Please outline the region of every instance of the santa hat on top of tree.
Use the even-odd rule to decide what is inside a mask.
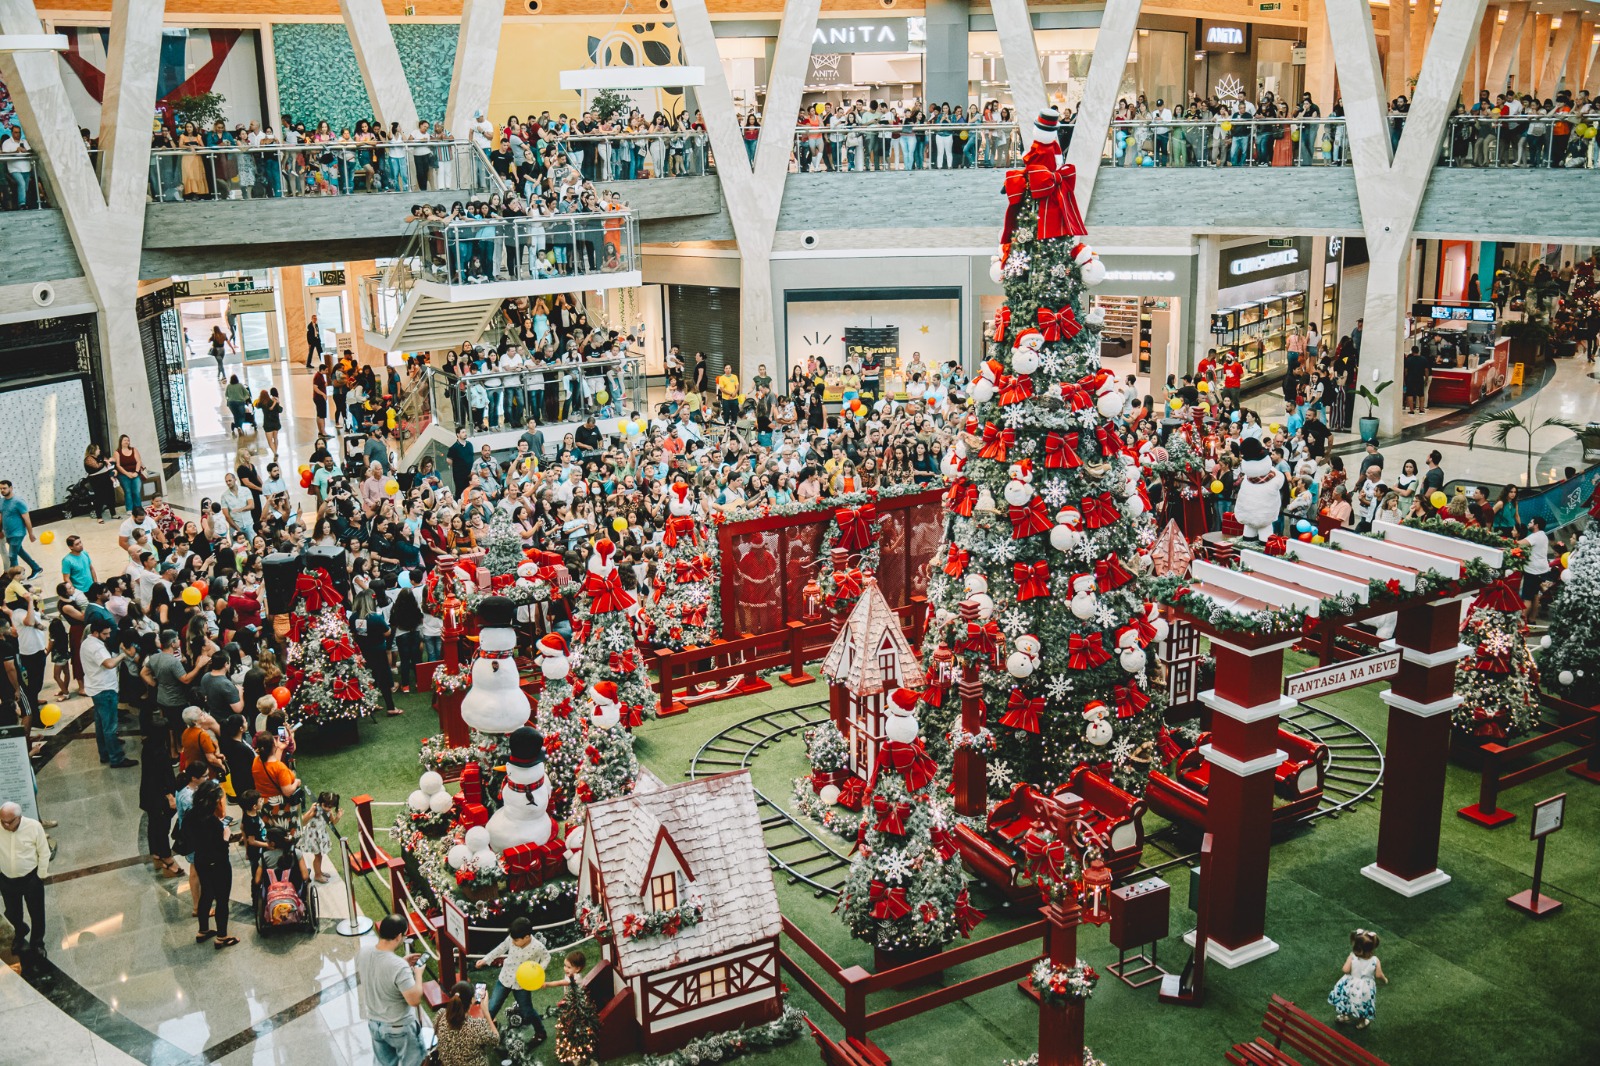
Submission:
[[[589,572],[603,577],[610,574],[616,568],[613,559],[616,549],[615,543],[608,539],[601,539],[596,543],[594,552],[588,561],[587,568]]]

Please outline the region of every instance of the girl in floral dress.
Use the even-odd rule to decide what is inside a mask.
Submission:
[[[1376,979],[1388,983],[1379,959],[1374,956],[1380,940],[1377,933],[1363,929],[1357,929],[1351,935],[1351,952],[1344,963],[1343,974],[1328,997],[1328,1003],[1335,1008],[1337,1021],[1342,1024],[1354,1021],[1358,1029],[1368,1028],[1375,1014]]]

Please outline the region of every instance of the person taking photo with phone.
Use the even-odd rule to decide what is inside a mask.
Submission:
[[[368,1020],[374,1060],[381,1066],[420,1066],[424,1056],[420,1035],[420,1024],[413,1010],[421,1001],[423,974],[420,954],[414,952],[399,956],[394,952],[407,940],[408,919],[396,914],[388,914],[377,924],[377,944],[360,952],[356,964],[362,1013]]]

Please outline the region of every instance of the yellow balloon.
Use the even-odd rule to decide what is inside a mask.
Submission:
[[[1211,408],[1208,402],[1201,402],[1198,407],[1202,413],[1209,413]]]
[[[189,606],[197,606],[201,600],[201,595],[199,591],[192,586],[184,589],[181,594],[182,601]]]
[[[628,523],[626,519],[619,516],[613,520],[612,527],[616,532],[621,533],[626,531],[628,527]]]
[[[1220,128],[1223,132],[1230,132],[1232,128],[1232,124],[1231,121],[1224,121],[1219,124]]]
[[[1566,553],[1563,553],[1560,559],[1561,564],[1564,568],[1569,566],[1570,552]]]
[[[39,720],[44,727],[53,727],[60,721],[62,714],[60,707],[53,703],[47,703],[40,708]]]
[[[1209,487],[1212,494],[1221,494],[1224,490],[1225,486],[1220,480],[1214,480]]]
[[[536,991],[544,986],[546,978],[545,969],[535,962],[525,961],[517,968],[515,976],[518,987],[527,991]]]
[[[1208,382],[1204,381],[1200,381],[1197,385],[1197,392],[1205,393],[1210,391],[1210,386]]]
[[[40,543],[46,545],[53,543],[55,536],[54,531],[46,530],[40,533]]]
[[[600,390],[595,395],[595,399],[598,404],[603,405],[607,404],[610,398],[609,393],[605,390]]]
[[[384,490],[386,494],[393,495],[399,491],[399,483],[394,479],[388,479],[384,485]]]
[[[1437,509],[1445,507],[1448,501],[1446,496],[1443,491],[1436,490],[1429,496],[1429,501],[1432,506]]]
[[[1173,410],[1179,410],[1182,406],[1182,400],[1178,398],[1174,398],[1169,401],[1169,407]]]
[[[312,472],[312,468],[307,464],[302,464],[298,469],[298,473],[303,476]]]
[[[1322,534],[1317,534],[1312,537],[1312,543],[1317,544],[1325,543],[1325,538]]]
[[[1268,428],[1269,433],[1277,434],[1280,430],[1280,426],[1277,422],[1269,423]]]

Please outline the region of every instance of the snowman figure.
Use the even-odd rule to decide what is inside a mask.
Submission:
[[[993,614],[995,607],[994,601],[989,594],[987,578],[983,575],[972,571],[963,576],[967,594],[966,598],[977,604],[980,620],[987,621]]]
[[[1010,478],[1004,490],[1004,498],[1009,505],[1015,507],[1024,507],[1034,495],[1032,484],[1032,460],[1024,459],[1011,465],[1009,469]]]
[[[1082,713],[1086,721],[1085,736],[1088,742],[1098,747],[1107,745],[1113,737],[1113,729],[1109,721],[1110,711],[1106,704],[1099,700],[1092,700],[1085,707]]]
[[[1013,641],[1015,650],[1006,657],[1006,671],[1013,677],[1019,680],[1025,679],[1033,674],[1039,665],[1042,646],[1037,637],[1030,634],[1023,634]]]
[[[1081,513],[1077,509],[1068,507],[1056,512],[1056,525],[1050,530],[1050,542],[1052,547],[1061,552],[1068,552],[1076,549],[1083,540]]]
[[[1241,478],[1237,484],[1237,495],[1234,508],[1235,516],[1242,525],[1244,538],[1265,541],[1280,513],[1281,505],[1280,490],[1286,476],[1274,467],[1260,440],[1252,437],[1244,439],[1240,447],[1242,461],[1240,465]]]
[[[1143,491],[1143,483],[1138,466],[1130,465],[1126,469],[1126,478],[1123,495],[1122,509],[1127,516],[1136,518],[1146,511],[1146,495]]]
[[[919,697],[915,691],[904,688],[896,688],[892,694],[886,710],[885,739],[896,743],[911,744],[917,739],[919,731],[919,723],[915,713]]]
[[[1140,647],[1137,627],[1127,626],[1118,631],[1117,640],[1119,663],[1123,670],[1131,674],[1137,674],[1143,671],[1146,665],[1146,652]]]
[[[540,639],[538,646],[540,671],[543,677],[550,681],[565,679],[570,671],[570,661],[567,654],[568,648],[566,641],[559,634],[551,633]]]
[[[1102,330],[1105,320],[1105,312],[1103,307],[1095,306],[1084,317],[1084,324],[1093,330],[1098,331]]]
[[[1045,341],[1042,333],[1037,329],[1030,328],[1021,332],[1014,344],[1012,352],[1012,367],[1018,374],[1031,375],[1039,369],[1042,363],[1042,351]]]
[[[959,475],[965,463],[965,445],[958,441],[944,456],[941,460],[941,473],[947,478],[954,478]]]
[[[1146,620],[1150,626],[1154,634],[1152,638],[1157,644],[1164,644],[1169,634],[1170,628],[1169,623],[1161,614],[1161,609],[1159,605],[1153,602],[1145,602],[1144,607]]]
[[[510,733],[506,777],[500,793],[500,807],[488,821],[489,845],[497,854],[521,844],[545,845],[554,835],[554,825],[548,813],[550,790],[544,759],[544,738],[535,728],[523,726]]]
[[[1102,370],[1096,392],[1096,410],[1103,417],[1108,419],[1113,418],[1120,414],[1124,407],[1125,397],[1115,375]]]
[[[516,635],[512,625],[516,607],[508,598],[490,595],[480,602],[477,613],[480,622],[479,651],[471,667],[471,686],[460,702],[462,718],[470,728],[484,733],[507,734],[527,723],[530,709],[527,698],[520,688],[520,680],[514,658]]]
[[[1074,617],[1082,621],[1086,621],[1094,617],[1099,608],[1096,581],[1093,574],[1081,573],[1073,576],[1070,582],[1071,601],[1070,610]]]
[[[1076,242],[1070,250],[1075,264],[1079,266],[1085,286],[1091,288],[1098,287],[1106,278],[1106,268],[1098,256],[1090,246],[1082,242]]]
[[[997,360],[990,359],[980,366],[977,376],[973,378],[968,387],[969,394],[977,404],[986,403],[994,397],[998,389],[1000,379],[1005,375],[1003,365]]]
[[[593,704],[592,724],[597,728],[609,729],[621,724],[621,707],[617,684],[608,680],[603,680],[590,687]]]

